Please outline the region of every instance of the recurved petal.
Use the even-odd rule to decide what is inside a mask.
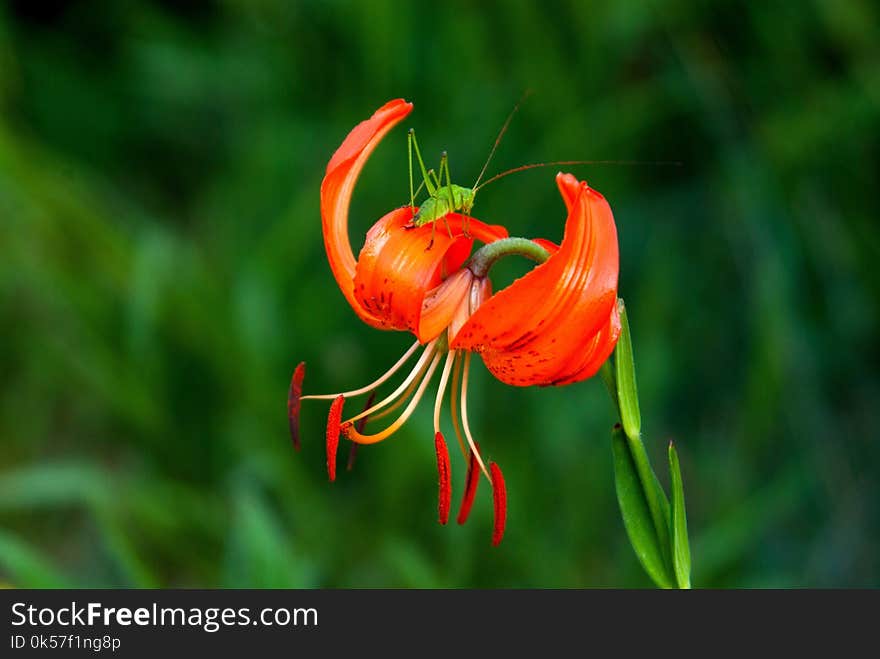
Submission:
[[[376,111],[371,118],[358,124],[349,134],[330,160],[321,188],[321,213],[325,246],[331,269],[346,299],[362,319],[375,326],[379,322],[359,306],[354,294],[355,260],[348,233],[348,214],[353,187],[367,159],[386,133],[410,113],[413,105],[399,98],[386,104]]]
[[[611,210],[603,196],[570,175],[559,174],[556,180],[569,212],[561,245],[549,259],[485,302],[471,317],[452,341],[452,349],[466,349],[480,353],[489,370],[501,381],[517,386],[562,384],[582,380],[592,375],[613,347],[619,332],[619,322],[614,317],[619,263],[616,229]]]
[[[566,369],[561,370],[553,384],[559,386],[578,382],[591,377],[596,374],[601,366],[613,352],[621,331],[621,325],[617,305],[614,306],[606,324],[593,338],[580,354],[578,359],[573,359]]]

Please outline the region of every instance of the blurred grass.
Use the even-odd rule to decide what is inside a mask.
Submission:
[[[621,289],[631,316],[646,437],[662,479],[665,440],[674,437],[681,456],[697,586],[880,586],[880,485],[878,345],[880,54],[877,8],[871,2],[593,4],[463,3],[217,1],[182,10],[173,3],[17,2],[0,8],[0,404],[0,581],[22,586],[274,586],[533,587],[646,586],[617,514],[611,477],[608,403],[597,381],[556,390],[503,387],[478,366],[469,400],[481,445],[505,468],[510,497],[509,532],[500,550],[489,547],[491,504],[483,488],[468,526],[437,527],[435,471],[427,407],[388,443],[360,451],[356,470],[326,484],[321,431],[326,407],[303,403],[304,449],[294,456],[287,440],[284,401],[292,367],[306,359],[308,391],[335,391],[367,382],[397,358],[409,339],[361,326],[337,292],[325,262],[318,218],[318,187],[328,158],[349,129],[388,99],[402,95],[417,105],[410,119],[427,154],[449,149],[453,176],[463,185],[474,178],[506,114],[525,89],[535,90],[505,137],[491,172],[533,161],[573,158],[679,160],[683,167],[587,167],[576,170],[611,200],[621,237]],[[548,170],[499,181],[480,194],[475,215],[522,234],[560,238],[564,213]],[[388,136],[364,171],[353,202],[353,237],[407,196],[404,130]],[[457,497],[465,474],[460,456],[452,456]]]

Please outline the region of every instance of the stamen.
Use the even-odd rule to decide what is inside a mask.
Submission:
[[[358,444],[351,442],[350,447],[349,454],[346,467],[346,471],[352,471],[357,454]],[[356,423],[356,429],[360,432],[362,432],[368,420],[368,417],[364,417]],[[369,396],[364,409],[368,409],[373,404],[375,396],[375,391]]]
[[[439,493],[438,497],[439,522],[442,526],[447,524],[449,515],[451,495],[450,464],[448,449],[442,433],[438,431],[435,434],[435,447],[437,460],[439,479]]]
[[[435,400],[434,413],[434,429],[435,433],[440,433],[440,414],[442,406],[443,396],[445,392],[450,372],[452,368],[455,358],[455,351],[449,351],[443,369]]]
[[[347,398],[354,397],[373,390],[379,387],[398,371],[403,364],[412,356],[420,345],[417,340],[388,371],[374,382],[362,388],[338,394],[334,394],[312,395],[302,396],[301,400],[332,400],[341,395]]]
[[[364,444],[371,444],[379,442],[394,434],[409,418],[417,406],[441,358],[441,354],[436,354],[434,357],[413,398],[398,419],[383,431],[372,435],[363,435],[354,428],[351,421],[347,421],[342,424],[342,432],[352,441]]]
[[[424,365],[433,356],[437,340],[434,340],[427,345],[425,350],[416,365],[404,381],[399,385],[397,389],[379,403],[375,405],[355,416],[345,421],[344,425],[348,425],[385,407],[400,396],[409,386],[412,381],[420,376],[424,369]]]
[[[340,430],[340,423],[344,400],[344,396],[339,395],[332,403],[329,411],[326,434],[326,448],[328,473],[330,482],[335,481],[336,473],[336,457],[339,440]]]
[[[376,414],[370,416],[371,421],[376,421],[385,417],[393,413],[408,401],[420,382],[421,376],[427,368],[427,362],[408,386],[406,391],[389,407]],[[358,432],[363,431],[356,425]]]
[[[492,542],[493,546],[498,546],[503,538],[506,523],[507,501],[506,488],[502,472],[496,462],[491,462],[490,467],[492,474],[491,478],[493,490],[494,516],[494,524]]]
[[[480,481],[476,459],[476,455],[470,452],[468,463],[468,467],[465,485],[465,490],[457,519],[457,523],[460,525],[464,524],[467,520],[471,510],[479,482]]]
[[[460,400],[461,404],[461,415],[464,431],[472,454],[474,454],[480,467],[487,479],[491,481],[491,477],[479,453],[479,451],[473,439],[469,426],[467,411],[467,393],[469,369],[471,353],[466,351],[464,360],[462,384]]]
[[[300,451],[300,441],[299,420],[302,385],[305,373],[305,363],[301,362],[297,366],[293,374],[288,395],[288,407],[289,425],[290,433],[293,445],[296,451]]]

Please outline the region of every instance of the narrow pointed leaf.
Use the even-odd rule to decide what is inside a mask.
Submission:
[[[654,583],[663,588],[673,588],[675,583],[664,559],[650,509],[634,462],[630,453],[628,444],[619,425],[612,432],[612,443],[616,492],[625,527],[632,546],[641,564]]]
[[[618,309],[621,325],[621,331],[614,355],[614,380],[616,384],[617,404],[624,432],[628,440],[630,453],[636,467],[649,508],[667,571],[671,573],[672,563],[670,533],[670,516],[668,500],[651,466],[640,435],[641,423],[630,330],[625,305],[623,299],[618,299]]]
[[[679,588],[690,589],[691,558],[687,530],[687,525],[683,487],[678,456],[674,444],[670,442],[668,451],[669,455],[672,496],[672,551],[674,568]]]
[[[621,331],[614,354],[614,359],[619,409],[622,423],[626,435],[632,438],[640,436],[641,422],[630,331],[624,300],[618,299],[618,307],[621,325]]]
[[[600,368],[599,373],[602,380],[611,398],[614,408],[618,415],[620,415],[617,390],[613,364],[613,357],[609,357]]]
[[[656,534],[661,544],[661,549],[668,566],[671,567],[670,506],[665,493],[651,465],[643,442],[640,437],[626,437],[631,457],[634,463],[654,525]]]

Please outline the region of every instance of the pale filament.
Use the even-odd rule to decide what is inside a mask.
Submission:
[[[371,416],[369,422],[377,421],[393,413],[407,402],[421,381],[420,376],[428,366],[428,363],[424,364],[420,373],[412,380],[404,393],[389,407],[376,414]],[[360,432],[364,428],[358,428]],[[363,418],[358,421],[364,422]]]
[[[394,392],[375,405],[363,411],[359,414],[345,421],[344,424],[350,424],[379,410],[385,407],[399,397],[409,386],[412,381],[421,375],[424,369],[424,365],[431,357],[435,353],[436,339],[427,345],[425,350],[413,369],[407,377],[398,387]]]
[[[468,422],[467,407],[467,393],[469,369],[471,353],[466,351],[464,359],[463,374],[460,399],[461,403],[461,417],[466,438],[471,450],[484,474],[491,484],[492,479],[483,461],[472,437]]]
[[[391,369],[374,382],[362,388],[346,392],[332,394],[318,395],[310,395],[302,396],[301,400],[313,399],[324,400],[332,400],[341,395],[347,398],[354,397],[371,391],[379,387],[397,372],[400,368],[414,353],[420,345],[417,340],[391,368]]]
[[[348,421],[343,426],[343,431],[348,439],[357,443],[364,444],[371,444],[379,442],[394,434],[399,428],[403,426],[417,406],[439,363],[442,354],[437,353],[434,357],[412,400],[398,419],[387,428],[379,433],[371,435],[363,435],[355,430]]]
[[[449,351],[443,369],[435,400],[434,413],[434,429],[435,433],[440,432],[440,415],[442,406],[443,396],[445,392],[450,373],[455,359],[455,351]]]

